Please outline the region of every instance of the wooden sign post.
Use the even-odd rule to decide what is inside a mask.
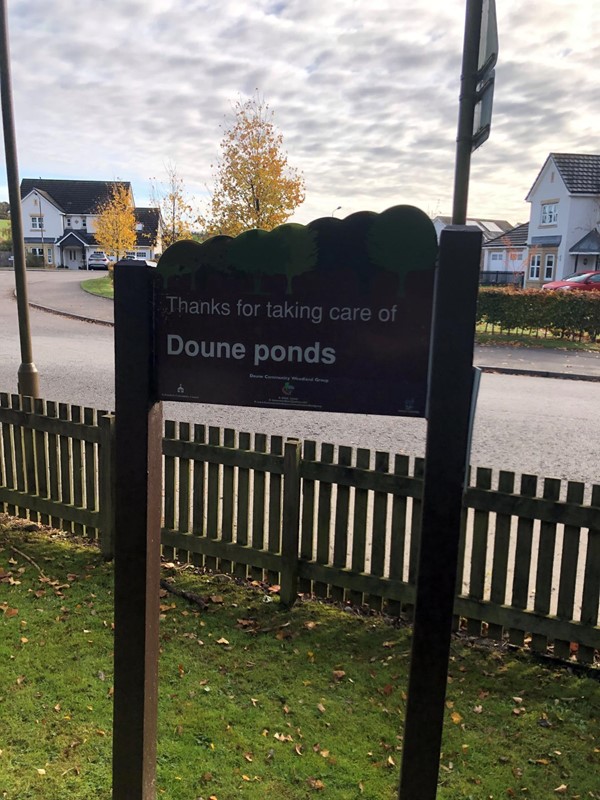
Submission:
[[[305,225],[283,225],[273,231],[249,231],[234,239],[220,236],[203,243],[179,242],[168,248],[155,269],[139,261],[120,262],[115,269],[116,436],[115,635],[113,800],[155,800],[161,499],[162,400],[428,417],[428,430],[420,564],[401,786],[402,800],[430,800],[435,797],[442,725],[471,401],[473,340],[481,234],[462,227],[443,231],[435,306],[433,358],[429,357],[437,243],[434,226],[424,213],[411,206],[398,206],[379,214],[362,212],[341,220],[327,218]],[[297,446],[286,449],[288,493],[300,492]],[[281,553],[284,571],[298,553]],[[284,519],[285,528],[299,525],[296,516]]]

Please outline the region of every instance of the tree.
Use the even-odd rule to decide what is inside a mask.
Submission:
[[[166,187],[162,189],[157,188],[156,183],[151,184],[152,204],[160,210],[163,225],[162,230],[162,239],[163,251],[169,246],[177,241],[193,239],[191,227],[194,221],[191,203],[187,197],[183,181],[179,176],[175,166],[169,162],[165,167],[167,178]]]
[[[125,256],[126,252],[133,250],[136,242],[136,222],[133,203],[130,191],[127,186],[121,183],[114,183],[108,198],[96,208],[97,217],[94,234],[97,244],[108,256],[118,260]]]
[[[282,150],[283,138],[273,124],[273,113],[265,102],[256,97],[243,102],[239,99],[234,106],[235,117],[232,125],[226,129],[221,145],[221,157],[216,166],[215,183],[208,214],[199,220],[209,235],[224,234],[235,236],[243,231],[255,228],[270,230],[286,221],[304,200],[305,183],[302,174],[288,165],[287,154]]]

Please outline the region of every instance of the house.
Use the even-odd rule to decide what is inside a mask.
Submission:
[[[529,227],[529,223],[523,223],[483,243],[482,250],[482,264],[481,283],[485,285],[499,284],[503,285],[510,284],[523,285],[523,280],[528,264],[528,249],[527,244]]]
[[[21,202],[26,254],[43,258],[44,265],[76,269],[87,269],[90,254],[98,249],[94,234],[98,207],[108,199],[115,181],[62,180],[25,178],[21,182]],[[161,253],[161,219],[159,210],[151,208],[135,208],[137,235],[135,249],[126,256],[154,260]],[[126,189],[134,202],[130,182],[120,182]]]
[[[530,288],[540,287],[545,282],[560,279],[573,272],[600,269],[600,155],[588,154],[568,154],[550,153],[525,199],[531,204],[528,241],[529,257],[525,284]]]

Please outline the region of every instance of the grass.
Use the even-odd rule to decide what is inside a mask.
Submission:
[[[378,616],[366,616],[308,600],[287,611],[280,608],[277,595],[262,584],[239,584],[223,575],[203,575],[165,563],[162,575],[177,587],[200,594],[208,603],[204,610],[166,591],[162,597],[157,795],[172,800],[263,800],[268,797],[391,800],[397,795],[411,630]],[[0,659],[0,696],[3,723],[0,733],[0,797],[9,800],[58,800],[70,795],[81,800],[108,800],[110,794],[112,674],[112,565],[103,563],[95,547],[74,542],[56,531],[27,532],[19,522],[5,518],[0,526]],[[500,647],[458,638],[453,640],[438,797],[442,800],[532,797],[600,798],[600,684],[590,677],[577,677],[568,668],[554,669]]]
[[[114,299],[114,288],[112,280],[109,274],[103,275],[103,277],[85,280],[81,284],[82,289],[87,292],[96,295],[111,299]]]

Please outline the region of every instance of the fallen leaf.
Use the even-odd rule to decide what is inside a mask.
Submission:
[[[323,714],[326,710],[322,703],[318,703],[317,706],[318,711]]]
[[[340,681],[344,678],[346,674],[344,670],[333,670],[333,677],[336,681]]]
[[[463,718],[462,717],[458,712],[453,712],[451,715],[451,719],[453,723],[457,725],[461,723]]]
[[[310,777],[306,780],[308,784],[311,789],[319,791],[324,789],[325,787],[324,783],[321,780]]]
[[[483,710],[483,709],[482,705],[478,705],[473,708],[474,713],[481,714]]]
[[[229,641],[226,638],[222,637],[216,641],[217,644],[224,645],[229,645]]]
[[[223,596],[219,595],[213,595],[209,597],[210,602],[214,604],[221,604],[225,601],[224,600]]]
[[[396,644],[396,642],[392,641],[384,641],[382,646],[385,648],[391,648],[395,646]]]
[[[302,756],[303,754],[302,749],[303,751],[303,747],[301,744],[297,744],[294,749],[295,751],[298,756]]]
[[[36,770],[39,775],[46,775],[46,770],[42,768],[39,768]]]
[[[558,794],[565,794],[568,790],[568,786],[564,784],[561,784],[561,785],[556,788],[555,788],[554,792]]]
[[[253,761],[253,756],[250,754],[252,753],[246,752],[248,753],[244,753],[244,758],[247,762],[252,763]]]

